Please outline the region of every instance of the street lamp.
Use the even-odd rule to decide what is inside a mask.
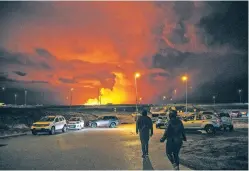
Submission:
[[[5,87],[2,87],[3,95],[3,103],[5,100],[4,94],[5,90]]]
[[[17,94],[14,94],[15,100],[15,105],[17,105],[16,101],[17,99]]]
[[[142,98],[141,96],[139,99],[139,104],[141,104]]]
[[[27,94],[27,90],[25,90],[25,106],[26,106]]]
[[[72,98],[72,93],[74,89],[75,88],[71,88],[70,91],[70,110],[71,108],[72,104],[72,100],[73,96]]]
[[[188,84],[187,86],[188,77],[187,76],[183,76],[182,79],[182,81],[186,82],[186,114],[187,112],[187,101],[188,103],[187,99],[188,95],[187,97],[187,88]]]
[[[137,105],[138,101],[138,97],[137,84],[137,78],[139,78],[141,76],[140,73],[135,73],[134,77],[135,81],[136,97],[136,112],[138,112],[138,106]]]
[[[213,96],[213,102],[215,106],[215,104],[216,96]]]
[[[240,104],[242,102],[241,93],[242,93],[242,89],[240,89],[238,90],[240,98]]]

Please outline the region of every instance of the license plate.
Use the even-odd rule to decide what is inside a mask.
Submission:
[[[75,126],[69,126],[69,128],[75,128]]]

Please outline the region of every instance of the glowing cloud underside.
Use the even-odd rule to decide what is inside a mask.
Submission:
[[[115,77],[116,75],[115,82],[113,89],[101,88],[100,93],[101,91],[101,104],[105,104],[104,105],[109,103],[116,104],[120,104],[126,102],[128,98],[127,89],[127,85],[129,85],[129,81],[125,79],[123,74],[121,73],[114,73]],[[93,99],[88,99],[86,103],[83,105],[98,105],[99,103],[98,97]]]

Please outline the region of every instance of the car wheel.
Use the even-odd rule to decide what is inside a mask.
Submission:
[[[96,123],[92,123],[91,126],[92,128],[96,128],[97,126],[97,124]]]
[[[215,129],[213,125],[208,125],[205,127],[205,131],[209,134],[215,134]]]
[[[115,128],[116,126],[116,122],[115,124],[114,122],[110,124],[110,128]]]
[[[32,133],[33,135],[37,135],[37,132],[33,130]]]
[[[67,126],[65,124],[62,130],[62,131],[64,134],[67,130]]]
[[[234,128],[233,125],[229,126],[229,130],[231,133],[234,129]]]
[[[55,127],[53,126],[50,131],[49,134],[51,135],[55,134]]]

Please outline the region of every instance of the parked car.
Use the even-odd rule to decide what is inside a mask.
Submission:
[[[137,120],[141,115],[141,113],[137,112],[135,112],[131,114],[134,118],[134,121],[138,121]]]
[[[232,119],[228,113],[221,112],[223,113],[218,113],[217,116],[221,119],[221,123],[223,124],[221,126],[225,131],[228,127],[229,131],[233,131],[234,128],[233,125]]]
[[[238,117],[236,118],[242,117],[242,113],[239,111],[232,111],[230,115],[232,117]]]
[[[158,117],[158,118],[156,122],[156,128],[160,128],[158,129],[162,128],[165,128],[166,125],[169,120],[170,119],[166,116],[162,116]]]
[[[68,129],[75,129],[79,130],[83,128],[84,128],[84,121],[82,117],[71,117],[68,121],[68,125],[67,123]]]
[[[57,115],[53,115],[55,116],[47,116],[43,117],[38,121],[34,123],[33,124],[31,127],[31,131],[33,135],[35,135],[40,132],[47,132],[51,135],[55,134],[56,131],[61,130],[62,132],[66,132],[67,128],[67,125],[66,120],[63,116]]]
[[[202,115],[204,114],[198,114],[196,115],[192,115],[183,119],[182,122],[184,126],[185,129],[194,130],[205,130],[208,134],[212,134],[216,133],[216,130],[220,130],[221,128],[221,120],[217,117],[214,115],[208,114]]]
[[[95,120],[89,121],[89,126],[93,127],[91,128],[102,127],[106,127],[115,128],[120,123],[118,118],[115,116],[101,116]]]

